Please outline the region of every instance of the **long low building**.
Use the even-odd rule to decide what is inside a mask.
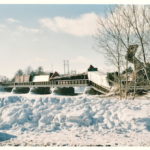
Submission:
[[[29,82],[30,80],[30,75],[20,75],[22,76],[17,75],[15,78],[15,83],[20,83]]]
[[[34,76],[32,83],[33,82],[48,82],[49,80],[49,75],[37,75],[39,76]]]

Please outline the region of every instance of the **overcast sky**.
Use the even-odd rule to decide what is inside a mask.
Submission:
[[[103,16],[109,7],[116,7],[111,5],[0,5],[0,71],[0,75],[5,75],[11,78],[19,68],[24,69],[28,66],[32,66],[33,70],[39,66],[43,66],[46,71],[51,71],[52,69],[57,71],[63,74],[63,60],[70,60],[70,70],[77,70],[77,72],[84,72],[91,63],[101,70],[105,71],[109,68],[104,57],[100,54],[96,52],[94,48],[95,42],[93,36],[96,31],[97,27],[97,16]]]

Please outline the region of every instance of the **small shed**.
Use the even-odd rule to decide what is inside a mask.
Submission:
[[[53,72],[55,73],[50,73],[50,78],[52,78],[60,76],[58,72]]]
[[[55,77],[60,76],[58,72],[54,72],[52,77]]]
[[[96,68],[92,65],[90,65],[88,69],[88,71],[98,71],[98,68]]]

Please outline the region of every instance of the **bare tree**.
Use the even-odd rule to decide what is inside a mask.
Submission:
[[[18,76],[24,75],[24,71],[23,73],[22,69],[20,69],[16,72],[15,76],[19,75]]]
[[[5,76],[1,76],[0,74],[0,82],[8,82],[9,80],[9,78]]]
[[[31,66],[28,66],[25,70],[25,74],[30,75],[33,70]]]
[[[147,39],[148,34],[147,33],[150,29],[150,8],[143,6],[131,5],[127,5],[125,6],[119,6],[114,10],[110,10],[108,14],[103,18],[100,17],[98,20],[98,26],[99,26],[96,38],[98,44],[98,48],[106,55],[108,59],[107,60],[112,64],[117,67],[118,75],[119,73],[118,80],[120,91],[120,97],[122,94],[122,86],[121,81],[122,79],[121,70],[126,69],[129,67],[128,60],[124,59],[130,45],[138,44],[141,49],[140,49],[139,53],[141,53],[142,54],[144,67],[142,68],[144,69],[147,80],[149,81],[149,79],[148,74],[146,68],[148,55],[146,54],[147,46],[149,43]],[[129,89],[128,78],[128,72],[126,72],[125,98],[126,97],[127,99],[128,87]],[[135,69],[134,73],[138,71],[136,70]]]
[[[39,66],[36,71],[36,74],[40,75],[44,73],[44,70],[42,66]]]
[[[130,12],[126,13],[126,16],[130,22],[131,25],[133,29],[133,31],[137,39],[137,42],[141,48],[141,51],[140,51],[143,57],[144,64],[144,68],[143,68],[145,72],[145,74],[149,84],[150,84],[149,75],[148,77],[147,68],[147,60],[149,57],[149,47],[150,47],[149,43],[149,39],[150,23],[150,10],[148,6],[140,5],[141,6],[133,5],[131,6],[129,6],[129,11]]]
[[[110,10],[109,14],[107,15],[107,19],[101,18],[98,19],[98,26],[99,24],[98,32],[96,36],[96,40],[98,41],[98,46],[102,52],[106,55],[108,60],[117,68],[118,74],[118,79],[120,98],[122,97],[122,79],[121,75],[122,69],[127,69],[128,67],[128,61],[125,61],[125,55],[129,45],[130,45],[130,29],[131,27],[128,21],[126,21],[123,15],[124,11],[125,10],[120,11],[120,7],[117,8],[118,13],[114,12],[115,11]],[[127,90],[128,72],[126,72],[126,98],[127,96]]]

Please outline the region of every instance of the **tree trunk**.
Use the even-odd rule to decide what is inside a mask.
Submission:
[[[129,98],[128,97],[128,71],[126,71],[126,82],[125,91],[125,99]],[[128,60],[126,60],[126,70],[128,69]]]

